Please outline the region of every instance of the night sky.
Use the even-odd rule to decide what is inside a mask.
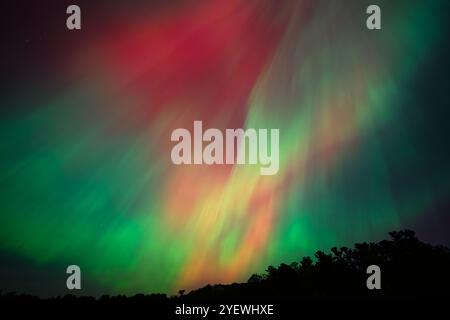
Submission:
[[[450,6],[448,1],[357,1],[261,0],[193,1],[70,1],[16,1],[1,1],[0,220],[0,290],[23,292],[44,296],[70,293],[65,287],[67,265],[78,264],[82,271],[82,294],[157,292],[172,293],[213,283],[244,281],[269,265],[295,261],[320,249],[384,239],[390,230],[414,229],[422,241],[450,246],[450,193],[449,56]],[[208,128],[280,128],[280,171],[275,176],[262,176],[252,165],[174,166],[170,160],[170,133],[177,128],[192,128],[193,120],[201,120]],[[82,10],[82,30],[66,30],[66,6],[77,3]],[[366,29],[366,7],[376,3],[382,8],[382,30]]]

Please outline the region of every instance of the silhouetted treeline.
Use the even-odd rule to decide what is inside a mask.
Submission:
[[[264,300],[274,299],[283,300],[335,298],[339,299],[354,298],[358,299],[377,298],[387,299],[398,298],[404,299],[413,298],[443,298],[449,296],[450,282],[450,250],[442,246],[433,246],[419,241],[414,232],[410,230],[395,232],[389,232],[391,240],[384,240],[378,243],[364,243],[356,244],[353,249],[345,247],[338,248],[332,247],[330,254],[318,250],[313,257],[303,257],[301,261],[288,264],[282,264],[277,267],[269,266],[264,274],[253,274],[246,284],[239,284],[207,286],[189,293],[186,297],[198,299],[245,299],[250,297]],[[381,290],[369,290],[365,284],[369,276],[366,272],[369,265],[378,265],[381,270]]]
[[[209,285],[185,294],[182,289],[179,295],[170,297],[163,294],[145,295],[141,294],[130,297],[122,296],[103,296],[97,299],[90,297],[77,297],[70,295],[48,299],[41,299],[37,297],[12,293],[0,295],[0,302],[27,301],[45,303],[74,303],[111,304],[148,302],[153,303],[188,303],[194,301],[268,301],[339,299],[421,299],[449,298],[450,280],[450,250],[442,246],[433,246],[419,241],[413,231],[389,232],[391,239],[375,243],[360,243],[351,248],[344,247],[331,249],[329,253],[317,251],[313,257],[303,257],[300,261],[289,264],[282,264],[277,267],[269,266],[264,274],[253,274],[246,283],[223,285]],[[366,272],[368,265],[378,265],[381,270],[381,290],[369,290],[365,284],[369,276]]]

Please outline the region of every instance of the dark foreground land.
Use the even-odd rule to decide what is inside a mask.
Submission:
[[[75,309],[83,307],[98,307],[110,310],[118,306],[146,308],[146,318],[165,319],[245,319],[250,317],[240,314],[220,314],[221,310],[227,310],[223,305],[273,305],[275,315],[260,314],[249,316],[255,319],[290,319],[292,314],[301,312],[307,308],[320,312],[333,312],[334,308],[348,308],[352,305],[361,305],[369,313],[377,310],[377,306],[389,304],[396,307],[405,308],[426,302],[447,305],[443,300],[450,300],[450,249],[442,246],[434,246],[421,242],[411,230],[389,233],[391,240],[384,240],[378,243],[365,243],[357,244],[352,248],[332,248],[330,254],[320,251],[316,252],[314,258],[303,257],[301,261],[275,267],[269,266],[264,274],[253,274],[246,283],[223,285],[209,285],[185,294],[180,290],[180,295],[170,297],[163,294],[137,295],[129,297],[124,296],[80,297],[71,295],[46,299],[24,294],[9,293],[0,295],[0,306],[31,306]],[[381,270],[381,290],[368,290],[366,283],[368,278],[367,269],[368,265],[378,265]],[[187,314],[195,307],[210,306],[209,316]],[[177,310],[185,312],[184,315],[176,315]]]

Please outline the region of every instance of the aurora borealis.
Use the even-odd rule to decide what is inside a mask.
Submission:
[[[365,9],[372,1],[252,0],[187,0],[168,3],[156,1],[79,2],[83,14],[82,31],[65,31],[65,3],[42,6],[28,23],[10,25],[2,59],[4,70],[0,124],[0,250],[2,279],[9,278],[8,286],[16,290],[29,284],[8,275],[15,259],[26,261],[30,269],[51,279],[53,273],[61,272],[63,280],[66,265],[77,264],[82,268],[83,282],[93,292],[132,294],[139,292],[174,292],[213,283],[242,281],[271,264],[294,261],[317,250],[380,238],[391,230],[422,225],[437,207],[447,204],[450,188],[448,105],[448,51],[448,1],[375,1],[382,9],[382,30],[367,31]],[[280,128],[280,166],[276,176],[260,176],[258,167],[250,165],[174,166],[170,160],[170,134],[175,128],[190,127],[196,119],[213,128]],[[43,295],[48,290],[35,279]],[[436,226],[450,221],[440,217]]]

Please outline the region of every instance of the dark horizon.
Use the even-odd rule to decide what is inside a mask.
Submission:
[[[167,299],[181,299],[186,302],[203,301],[265,301],[270,298],[277,302],[299,299],[368,299],[385,299],[385,300],[426,298],[449,299],[450,295],[446,289],[450,282],[450,278],[445,271],[450,267],[450,248],[440,245],[433,245],[422,242],[413,230],[389,231],[390,239],[377,242],[367,242],[357,243],[350,247],[334,247],[326,251],[317,250],[313,257],[304,256],[297,261],[285,262],[277,266],[267,266],[264,272],[252,274],[246,282],[235,282],[227,284],[210,284],[191,290],[180,289],[177,293],[151,292],[138,292],[134,294],[109,294],[105,292],[94,295],[86,293],[86,290],[66,290],[65,293],[47,296],[41,296],[28,292],[0,289],[0,300],[11,301],[36,302],[40,299],[61,303],[73,303],[77,301],[81,303],[92,303],[93,299],[107,303],[133,301],[142,302],[163,301]],[[382,272],[382,290],[367,290],[365,280],[369,276],[364,268],[373,264],[378,265]],[[296,273],[303,274],[301,281]],[[313,288],[320,291],[314,293]],[[337,268],[333,272],[330,268]],[[434,259],[429,261],[423,258]],[[66,277],[62,274],[61,279]]]

